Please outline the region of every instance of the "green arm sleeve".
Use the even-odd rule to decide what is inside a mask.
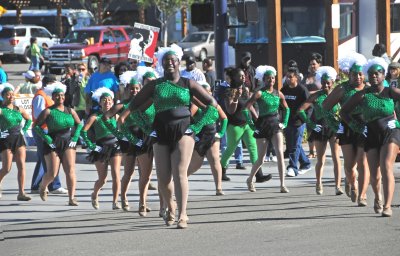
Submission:
[[[121,129],[123,130],[121,131],[123,135],[123,137],[127,138],[130,143],[134,145],[139,142],[140,139],[133,135],[129,130],[127,126],[123,125]]]
[[[96,147],[96,145],[88,138],[87,131],[82,130],[81,133],[81,135],[82,137],[89,149],[94,150]]]
[[[49,135],[45,133],[44,132],[39,126],[35,126],[34,129],[35,132],[49,145],[53,143],[53,140],[50,135]]]
[[[204,126],[214,123],[218,118],[218,109],[213,106],[209,105],[204,112],[204,113],[200,119],[195,123],[190,125],[190,127],[193,131],[196,135],[197,134],[201,131]]]
[[[220,131],[218,133],[221,139],[223,137],[225,133],[227,128],[228,120],[227,118],[223,119],[221,122]]]
[[[304,110],[302,110],[298,112],[299,116],[300,119],[307,124],[307,126],[311,128],[312,129],[314,129],[316,126],[316,124],[310,120],[308,116],[307,115]]]
[[[122,139],[124,136],[124,134],[115,127],[111,122],[112,119],[108,119],[107,121],[103,121],[103,122],[107,128],[108,129],[113,133],[113,135],[119,139]]]
[[[252,130],[255,130],[255,126],[253,121],[251,117],[250,116],[249,110],[248,109],[244,109],[246,110],[243,110],[243,113],[246,119],[247,124],[249,125]]]
[[[283,124],[286,128],[287,127],[289,119],[290,113],[290,108],[285,108],[283,112]]]
[[[25,134],[29,128],[32,123],[32,121],[30,118],[28,121],[27,119],[22,129],[23,133]]]
[[[396,122],[396,128],[400,128],[400,123],[397,119]]]
[[[83,126],[80,122],[76,127],[75,131],[71,139],[72,142],[77,142],[81,133],[81,131],[83,127]]]

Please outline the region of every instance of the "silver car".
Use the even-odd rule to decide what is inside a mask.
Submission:
[[[184,56],[192,56],[197,58],[201,61],[208,57],[214,57],[214,31],[203,31],[201,32],[194,32],[190,34],[181,40],[178,44],[183,50]]]
[[[50,47],[55,44],[59,43],[59,38],[52,34],[45,28],[40,26],[30,25],[0,25],[0,53],[2,53],[4,58],[9,58],[16,57],[22,62],[26,63],[30,61],[27,55],[28,49],[30,49],[30,38],[35,36],[40,47],[44,42]]]

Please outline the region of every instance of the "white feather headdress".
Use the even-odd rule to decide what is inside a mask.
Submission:
[[[338,61],[339,69],[343,71],[344,72],[349,73],[352,66],[355,64],[359,66],[364,66],[367,62],[367,60],[364,55],[361,54],[356,52],[349,52],[343,53],[339,52],[339,56]]]
[[[179,61],[180,61],[183,55],[183,52],[181,47],[175,44],[172,44],[168,47],[162,47],[158,50],[156,54],[156,58],[158,59],[156,67],[156,70],[160,76],[163,76],[164,74],[164,70],[162,64],[164,55],[169,52],[171,52],[176,55]]]
[[[9,88],[13,91],[14,91],[14,86],[11,84],[7,82],[6,83],[0,84],[0,95],[1,95],[4,89]]]
[[[367,64],[363,66],[363,72],[366,77],[367,80],[368,76],[368,71],[373,65],[377,65],[381,66],[384,70],[384,72],[385,76],[388,70],[388,63],[381,57],[375,57],[373,58],[368,60]]]
[[[94,91],[92,95],[92,99],[99,103],[102,96],[111,96],[112,99],[114,99],[114,93],[109,89],[105,87],[100,87],[102,88],[99,88],[95,91]]]
[[[125,72],[119,76],[120,83],[124,85],[125,87],[130,83],[131,79],[136,77],[137,73],[137,71],[127,71]]]
[[[156,77],[157,79],[158,75],[152,67],[140,66],[137,67],[137,72],[135,76],[135,78],[139,83],[143,84],[143,76],[148,72],[152,72]]]
[[[321,84],[321,80],[323,76],[327,76],[330,79],[334,81],[336,80],[337,76],[337,72],[333,67],[329,66],[320,66],[316,72],[316,80],[317,84]]]
[[[64,93],[66,92],[66,85],[58,81],[56,81],[56,82],[48,84],[46,86],[43,90],[48,96],[52,96],[52,95],[55,90],[60,91]]]
[[[261,65],[256,68],[256,73],[255,78],[261,81],[262,81],[265,74],[268,71],[272,72],[275,77],[277,72],[276,69],[274,67],[266,65]]]

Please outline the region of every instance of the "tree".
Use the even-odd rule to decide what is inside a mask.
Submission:
[[[184,7],[186,8],[195,2],[202,2],[204,1],[186,0],[137,0],[137,4],[142,8],[146,8],[150,6],[155,6],[158,10],[160,14],[157,18],[161,25],[162,38],[164,46],[167,46],[168,38],[168,22],[173,15],[179,10]]]

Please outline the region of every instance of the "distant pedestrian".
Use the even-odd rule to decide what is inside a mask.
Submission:
[[[37,39],[36,37],[32,37],[30,40],[30,50],[29,48],[30,53],[30,57],[31,61],[30,70],[40,70],[40,61],[44,59],[41,53],[41,50],[38,44]]]
[[[216,74],[213,68],[213,61],[211,58],[207,58],[203,60],[202,65],[202,69],[203,69],[206,81],[211,87],[211,91],[214,91],[216,76]]]

